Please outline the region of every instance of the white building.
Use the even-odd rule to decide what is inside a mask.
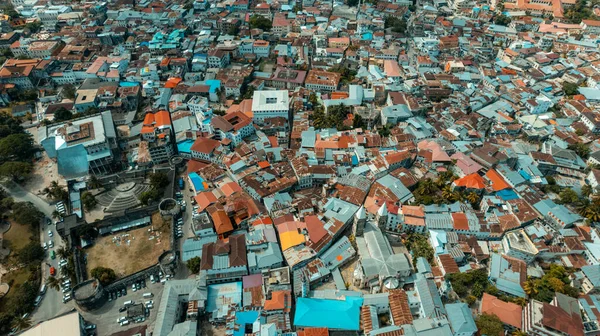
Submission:
[[[47,8],[41,9],[36,12],[36,16],[39,18],[45,28],[49,30],[53,30],[58,22],[58,16],[62,14],[68,13],[72,11],[72,8],[69,6],[59,5],[57,6],[51,6]]]
[[[253,96],[252,109],[255,121],[261,123],[266,119],[270,118],[281,117],[288,119],[289,111],[289,98],[287,90],[275,90],[273,91],[255,91]]]
[[[502,244],[505,254],[508,256],[525,261],[527,264],[533,261],[539,252],[533,243],[527,235],[524,230],[520,230],[512,231],[505,234],[502,240]]]

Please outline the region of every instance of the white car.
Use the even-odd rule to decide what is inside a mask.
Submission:
[[[54,246],[54,244],[52,240],[48,243],[49,248],[53,248]]]
[[[48,235],[49,237],[53,237],[53,232],[50,230],[48,230]]]
[[[132,290],[133,292],[137,291],[137,286],[134,284],[132,284]]]
[[[45,250],[49,249],[48,248],[47,244],[45,241],[42,246],[44,249]]]

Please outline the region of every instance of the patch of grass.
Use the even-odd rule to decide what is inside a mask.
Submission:
[[[18,288],[29,279],[31,273],[27,267],[22,268],[14,271],[11,271],[2,277],[2,282],[10,284],[9,292],[0,300],[0,311],[4,311],[4,306],[17,291]]]
[[[4,235],[4,242],[5,246],[11,250],[11,254],[14,254],[28,244],[31,240],[32,236],[31,227],[24,225],[19,224],[11,220],[11,228]]]

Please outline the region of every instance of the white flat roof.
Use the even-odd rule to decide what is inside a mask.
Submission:
[[[81,336],[79,312],[75,311],[69,314],[43,322],[19,335],[23,336]]]
[[[288,90],[270,90],[268,91],[255,91],[253,96],[252,107],[252,111],[256,111],[273,110],[277,111],[289,109],[289,99]]]

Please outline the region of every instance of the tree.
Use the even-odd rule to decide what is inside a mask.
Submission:
[[[200,257],[194,257],[190,259],[186,263],[188,268],[192,274],[196,274],[199,272],[200,268],[200,264],[201,260]]]
[[[353,116],[353,128],[364,128],[365,126],[365,125],[364,121],[361,115],[357,113],[356,112]]]
[[[12,321],[11,325],[13,329],[16,329],[16,331],[21,331],[29,328],[32,326],[32,322],[30,317],[16,316],[15,316]]]
[[[568,149],[575,151],[577,155],[584,159],[588,158],[589,154],[590,154],[591,150],[588,146],[582,143],[576,143],[568,146]]]
[[[272,27],[272,21],[260,15],[254,15],[252,16],[251,16],[249,21],[251,29],[256,29],[254,28],[260,29],[264,31],[270,31]]]
[[[73,113],[69,110],[63,107],[59,107],[54,113],[54,120],[58,122],[70,120],[73,118]]]
[[[20,262],[24,264],[28,265],[35,262],[41,262],[45,255],[45,251],[41,245],[37,242],[32,241],[20,250],[18,252],[18,257]]]
[[[63,86],[62,92],[64,97],[72,100],[75,99],[76,91],[76,90],[75,86],[71,84],[66,84],[68,85]]]
[[[496,315],[492,315],[484,313],[477,317],[475,321],[481,335],[489,335],[487,336],[496,335],[501,335],[504,331],[502,322]]]
[[[398,33],[404,33],[406,30],[407,26],[407,22],[403,18],[389,15],[385,18],[384,25],[385,28],[391,28],[393,32]]]
[[[237,36],[239,34],[240,30],[239,26],[237,25],[232,25],[228,30],[227,34],[230,35]]]
[[[29,30],[31,33],[35,33],[39,32],[42,26],[42,24],[41,22],[36,20],[37,21],[30,22],[25,25],[25,28]]]
[[[95,278],[99,280],[103,285],[107,285],[117,279],[116,275],[113,269],[99,266],[91,270],[90,275]]]
[[[17,134],[11,134],[5,137],[0,140],[0,158],[4,161],[12,160],[19,161],[27,161],[31,160],[35,151],[33,142],[33,138],[28,134],[24,133],[19,133]]]
[[[152,187],[158,190],[162,190],[169,185],[169,181],[168,176],[166,173],[162,172],[158,172],[156,173],[151,173],[149,177]]]
[[[581,191],[583,196],[587,197],[594,192],[593,191],[592,187],[588,184],[586,184],[582,186]]]
[[[44,216],[32,203],[28,202],[17,202],[13,204],[12,211],[12,218],[18,223],[24,225],[29,225],[35,228],[37,228]]]
[[[56,251],[56,252],[60,259],[66,259],[71,255],[71,251],[70,251],[63,246],[60,246]]]
[[[138,196],[138,198],[143,205],[147,205],[154,201],[158,200],[160,197],[160,193],[155,189],[151,189],[151,190],[143,192]]]
[[[569,188],[565,188],[559,193],[560,203],[565,204],[571,204],[577,202],[579,198],[576,192],[573,190]]]
[[[564,82],[563,85],[563,90],[564,94],[568,96],[572,96],[578,94],[578,88],[577,84],[572,83],[568,82]]]
[[[88,181],[88,187],[91,189],[96,189],[102,187],[102,185],[98,179],[95,175],[91,175]]]
[[[55,290],[59,290],[60,288],[60,282],[57,278],[53,276],[49,276],[46,280],[45,284],[46,284],[47,287]]]
[[[7,2],[2,6],[2,10],[3,14],[7,15],[11,18],[17,18],[19,17],[19,13],[16,11],[14,7],[11,3]]]
[[[14,181],[20,181],[24,180],[29,176],[33,169],[31,164],[27,162],[10,161],[3,163],[0,167],[0,176],[11,179]]]
[[[495,17],[495,24],[499,25],[506,26],[511,23],[511,18],[501,14]]]
[[[538,293],[538,286],[535,280],[531,279],[528,279],[523,285],[524,292],[529,296],[531,296]]]
[[[97,203],[95,196],[91,193],[87,191],[86,191],[82,193],[81,197],[81,201],[86,211],[90,211],[96,207]]]
[[[44,194],[48,197],[56,201],[63,201],[63,202],[68,200],[68,191],[64,188],[59,185],[57,181],[51,181],[50,186],[43,189],[42,192]]]

